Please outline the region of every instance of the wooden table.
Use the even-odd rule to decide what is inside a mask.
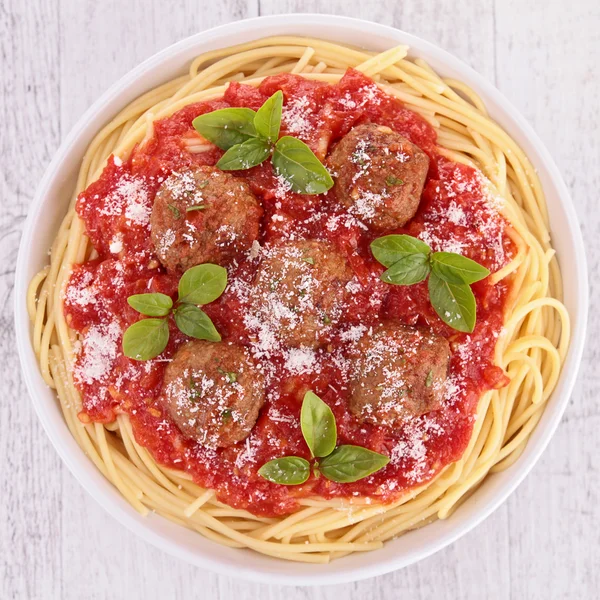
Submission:
[[[502,599],[597,598],[600,591],[600,319],[594,309],[600,271],[600,121],[599,117],[600,3],[596,0],[352,0],[183,0],[177,1],[109,0],[4,0],[0,6],[1,81],[0,182],[2,209],[0,216],[0,366],[3,391],[0,403],[0,597],[9,599],[192,598],[234,600],[255,599],[336,599],[449,598]],[[12,298],[14,267],[21,228],[35,188],[58,145],[85,109],[111,84],[146,57],[187,35],[223,23],[253,16],[295,11],[339,13],[390,24],[436,43],[469,63],[508,96],[531,122],[554,157],[570,189],[582,223],[591,274],[592,303],[589,340],[579,382],[561,426],[537,467],[505,505],[474,531],[435,556],[393,574],[355,584],[317,589],[285,588],[251,584],[199,570],[170,557],[138,539],[111,518],[87,495],[59,460],[36,417],[20,377],[13,331]]]

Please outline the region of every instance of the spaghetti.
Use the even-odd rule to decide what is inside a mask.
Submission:
[[[50,264],[31,281],[27,302],[33,329],[33,344],[45,382],[56,390],[69,430],[98,469],[141,514],[153,511],[216,542],[288,560],[321,563],[355,552],[380,548],[385,541],[439,518],[445,519],[489,474],[509,467],[519,458],[556,384],[569,342],[569,317],[561,301],[561,277],[550,242],[543,190],[532,166],[520,148],[488,115],[476,93],[461,82],[440,78],[423,60],[408,58],[404,45],[378,54],[315,39],[288,37],[274,37],[204,54],[193,61],[188,74],[163,84],[132,102],[97,134],[84,156],[73,200],[52,247]],[[489,188],[509,226],[506,231],[516,251],[490,278],[490,284],[506,281],[510,284],[503,326],[494,348],[494,364],[505,372],[510,382],[499,389],[489,389],[480,396],[468,443],[461,457],[436,473],[433,478],[387,503],[361,498],[311,496],[298,498],[296,511],[290,514],[259,514],[221,502],[213,489],[201,487],[184,471],[164,466],[137,440],[129,414],[120,414],[106,423],[82,419],[82,401],[73,376],[81,336],[65,320],[64,293],[73,266],[93,259],[98,255],[86,234],[85,225],[74,209],[77,196],[100,177],[110,155],[127,160],[135,146],[142,147],[154,138],[154,124],[195,103],[221,99],[231,81],[257,87],[268,77],[285,73],[297,74],[310,81],[338,84],[349,67],[373,79],[381,90],[427,121],[437,135],[437,152],[450,161],[480,170],[490,182]],[[187,140],[187,150],[198,155],[211,149],[199,138]]]

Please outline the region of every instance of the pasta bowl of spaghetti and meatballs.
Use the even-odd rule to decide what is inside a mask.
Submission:
[[[198,34],[157,55],[126,76],[88,111],[57,155],[40,186],[26,226],[17,269],[16,305],[19,350],[29,389],[43,424],[64,460],[92,495],[123,523],[156,545],[195,564],[257,580],[310,584],[352,580],[390,571],[434,552],[469,530],[503,501],[529,471],[552,435],[566,404],[580,360],[587,307],[587,284],[581,238],[566,189],[544,147],[502,96],[461,63],[431,45],[393,29],[352,19],[308,15],[254,19]]]

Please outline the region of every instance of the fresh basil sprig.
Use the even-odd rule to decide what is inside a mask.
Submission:
[[[390,267],[401,259],[411,255],[420,254],[429,255],[430,249],[428,245],[415,237],[404,235],[388,235],[375,239],[371,244],[371,251],[378,262],[387,267]]]
[[[224,267],[208,263],[189,268],[180,279],[178,287],[178,300],[174,311],[172,298],[162,293],[133,294],[127,300],[129,305],[143,315],[163,318],[150,318],[140,320],[128,327],[123,336],[122,347],[124,355],[140,362],[154,358],[164,351],[169,339],[168,315],[172,314],[177,327],[185,334],[194,338],[216,342],[220,341],[221,337],[208,315],[197,306],[207,304],[217,299],[223,292],[227,284],[227,272]]]
[[[310,474],[310,463],[304,458],[293,456],[290,456],[272,460],[263,465],[258,472],[264,478],[274,483],[289,485],[297,485],[306,482]]]
[[[280,129],[283,103],[283,93],[278,91],[266,101],[256,113],[253,123],[257,133],[260,137],[267,140],[272,143],[276,143],[278,141]]]
[[[473,331],[476,320],[476,304],[474,295],[469,285],[465,283],[452,283],[444,280],[434,270],[430,275],[428,282],[428,289],[431,302],[438,315],[449,325],[453,328],[463,332],[469,332]]]
[[[268,141],[258,138],[251,138],[246,141],[232,147],[222,156],[216,165],[222,170],[245,170],[261,164],[270,154],[270,145]]]
[[[340,483],[354,482],[370,475],[384,467],[389,461],[389,457],[359,446],[343,445],[336,447],[337,433],[335,417],[327,404],[311,391],[305,394],[301,410],[301,428],[312,457],[319,457],[313,461],[312,469],[317,477],[320,473],[327,479]],[[295,456],[288,456],[268,461],[258,471],[259,475],[271,482],[284,485],[296,485],[304,483],[310,475],[311,465],[306,459]]]
[[[329,406],[310,390],[305,394],[301,410],[301,427],[304,438],[311,452],[311,456],[322,457],[329,455],[334,449],[336,444],[337,432],[335,418]]]
[[[249,169],[260,164],[271,156],[274,170],[287,181],[294,192],[311,195],[324,193],[333,186],[333,181],[328,171],[305,143],[294,137],[286,136],[279,139],[283,101],[283,93],[277,90],[256,112],[247,108],[231,108],[218,110],[198,116],[193,121],[194,128],[206,139],[226,151],[217,163],[217,167],[224,171]]]
[[[395,285],[410,285],[423,281],[429,276],[428,287],[430,302],[440,319],[453,328],[462,332],[472,332],[476,322],[476,302],[470,285],[485,278],[490,274],[489,270],[476,262],[459,254],[448,252],[432,252],[429,246],[417,238],[406,235],[389,235],[378,238],[371,243],[371,250],[374,256],[380,263],[388,268],[380,277],[382,281]]]
[[[384,467],[389,461],[388,457],[360,446],[350,445],[343,445],[338,447],[329,455],[320,461],[319,468],[321,473],[328,479],[338,482],[354,482],[365,477],[365,473],[370,474]]]
[[[168,342],[169,336],[169,329],[166,319],[156,318],[143,319],[131,325],[124,333],[122,343],[123,351],[125,355],[136,360],[145,360],[153,358],[163,352]]]
[[[227,272],[224,267],[210,263],[195,266],[185,271],[178,284],[178,300],[181,302],[198,305],[204,305],[212,302],[221,296],[227,284]]]
[[[305,143],[296,138],[289,136],[284,136],[277,143],[274,150],[272,161],[277,173],[283,176],[291,186],[292,190],[298,193],[311,195],[324,193],[333,186],[333,181],[328,171]]]
[[[432,269],[440,278],[448,282],[458,284],[464,283],[471,284],[483,279],[489,275],[489,270],[476,262],[461,255],[455,253],[445,252],[436,252],[431,255]]]
[[[165,294],[159,293],[147,293],[129,296],[127,300],[128,304],[137,311],[146,316],[159,317],[168,315],[173,305],[172,299]]]
[[[421,254],[414,254],[410,255],[406,255],[395,263],[380,276],[384,282],[399,285],[411,285],[424,280],[430,272],[430,268],[427,255]]]
[[[191,304],[182,303],[176,309],[173,314],[176,325],[183,333],[191,337],[216,342],[221,341],[221,337],[211,320],[206,313],[196,306]]]
[[[194,127],[203,137],[223,150],[228,150],[235,145],[240,144],[256,136],[256,130],[254,126],[254,118],[255,112],[248,108],[228,108],[215,111],[198,116],[193,122]]]

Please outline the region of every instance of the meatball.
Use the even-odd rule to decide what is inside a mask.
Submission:
[[[196,440],[203,445],[213,448],[230,446],[245,439],[256,422],[260,409],[264,403],[264,378],[243,346],[229,343],[213,343],[205,341],[195,340],[182,345],[166,368],[161,395],[161,401],[173,420],[185,436]]]
[[[429,165],[428,156],[421,150],[407,139],[385,126],[370,123],[354,127],[337,145],[328,159],[329,165],[335,175],[335,188],[337,200],[352,214],[375,230],[382,231],[403,227],[417,212]]]
[[[158,258],[169,272],[179,273],[193,266],[208,262],[226,266],[239,254],[249,249],[259,233],[259,222],[262,215],[262,208],[245,181],[212,167],[205,167],[173,173],[161,186],[156,194],[151,217],[151,237]]]
[[[255,276],[251,292],[251,307],[249,324],[263,336],[274,336],[286,345],[294,347],[303,346],[315,348],[326,342],[327,335],[341,320],[344,308],[351,296],[349,283],[353,277],[353,273],[343,254],[331,243],[313,240],[282,242],[264,250],[263,257]]]
[[[407,326],[389,320],[375,326],[351,347],[353,363],[351,368],[349,409],[359,420],[378,425],[398,426],[404,421],[424,414],[441,407],[450,356],[449,343],[445,338],[423,329]]]

